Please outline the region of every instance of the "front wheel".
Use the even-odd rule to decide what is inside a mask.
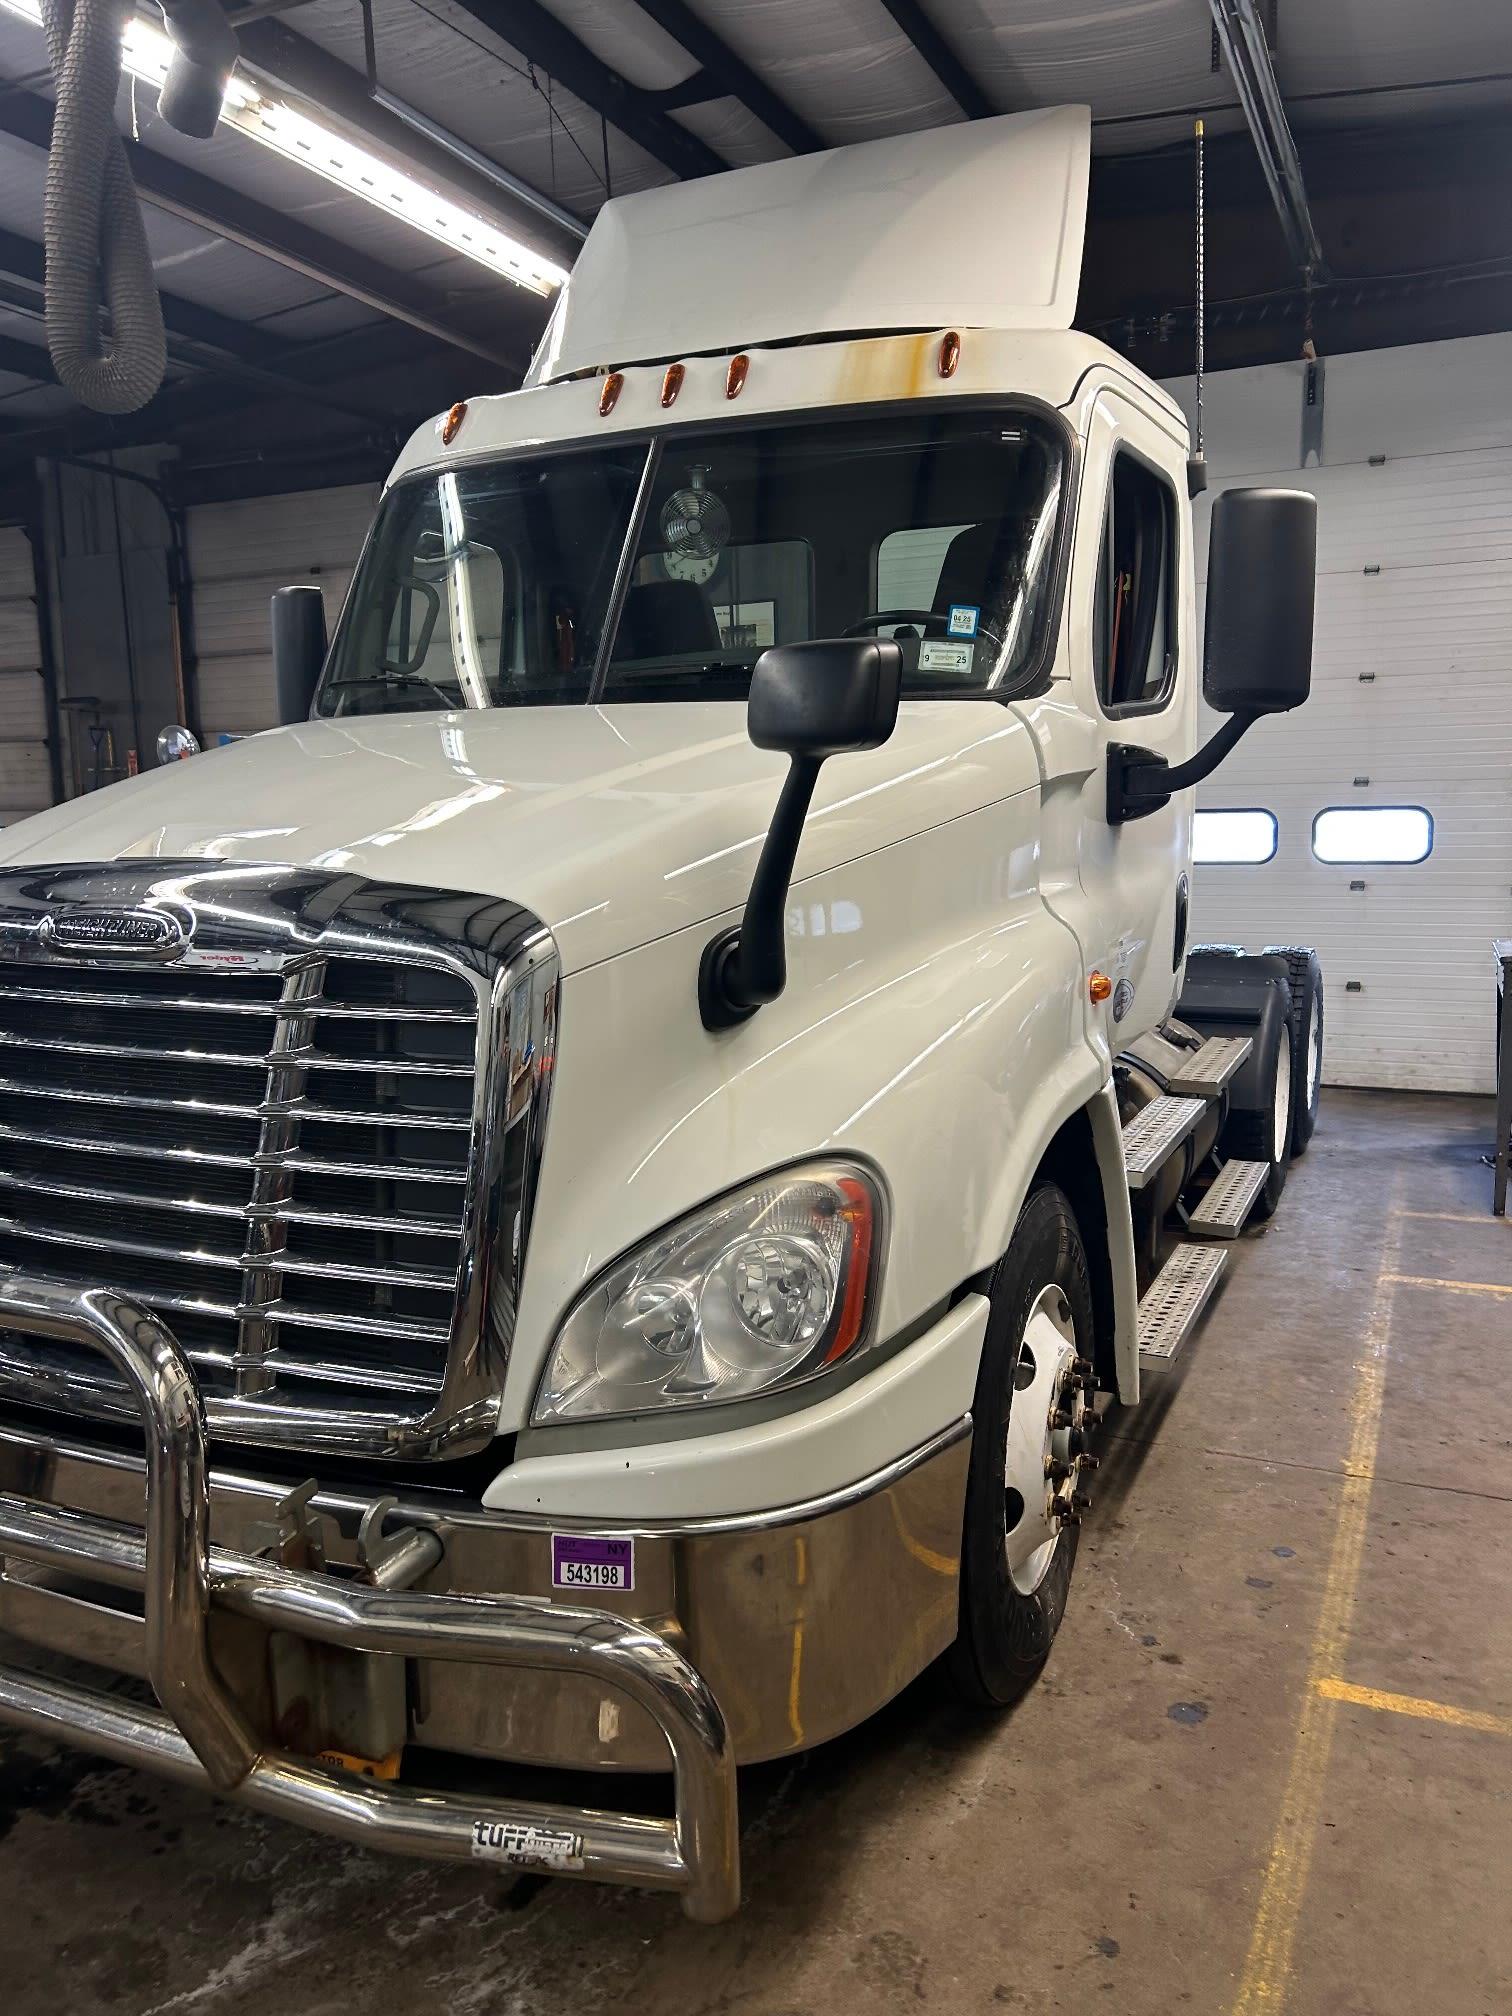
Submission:
[[[991,1307],[974,1405],[974,1430],[964,1521],[958,1637],[946,1657],[946,1673],[957,1695],[974,1706],[1003,1707],[1018,1697],[1043,1667],[1064,1612],[1079,1536],[1091,1417],[1093,1314],[1088,1264],[1076,1217],[1063,1191],[1048,1182],[1030,1193],[1007,1253],[994,1270],[988,1291]]]

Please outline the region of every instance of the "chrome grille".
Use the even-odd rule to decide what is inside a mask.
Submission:
[[[215,897],[227,871],[205,871],[174,883],[190,921],[191,949],[170,965],[55,957],[15,932],[0,875],[0,1265],[110,1285],[163,1314],[196,1366],[214,1429],[242,1439],[420,1454],[476,1431],[509,1341],[543,1117],[539,1098],[515,1102],[495,1143],[489,1106],[503,1103],[500,1070],[543,1090],[548,1044],[536,1026],[543,998],[554,997],[554,961],[527,960],[522,981],[499,962],[499,940],[517,949],[528,919],[512,906],[491,905],[494,946],[430,944],[443,899],[350,884],[339,919],[312,900],[331,880],[263,872],[262,904],[238,887],[236,930],[217,931]],[[64,1346],[0,1337],[0,1390],[112,1412],[98,1360],[71,1361]],[[289,929],[288,894],[321,911],[321,930]],[[379,915],[383,929],[353,930],[347,911]],[[248,930],[248,913],[267,907],[267,930]],[[411,926],[396,957],[396,912]],[[488,1246],[502,1229],[503,1265]]]

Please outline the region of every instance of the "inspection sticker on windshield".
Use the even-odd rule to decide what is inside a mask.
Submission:
[[[515,1865],[531,1865],[566,1871],[583,1869],[582,1838],[573,1832],[525,1823],[479,1821],[474,1823],[472,1838],[473,1858]]]
[[[979,607],[975,605],[951,604],[948,610],[948,633],[952,637],[975,638],[978,632],[980,613]]]
[[[922,640],[919,647],[918,667],[921,672],[942,672],[957,675],[968,675],[971,671],[975,648],[973,643],[941,640]]]
[[[634,1542],[632,1538],[553,1533],[552,1538],[552,1587],[579,1590],[613,1590],[632,1591],[634,1587]]]

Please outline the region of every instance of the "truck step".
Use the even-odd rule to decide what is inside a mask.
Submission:
[[[1133,1191],[1141,1190],[1151,1181],[1168,1157],[1196,1127],[1205,1110],[1205,1100],[1195,1097],[1182,1098],[1163,1096],[1152,1101],[1138,1112],[1123,1130],[1122,1137],[1128,1187]]]
[[[1184,1067],[1170,1076],[1169,1089],[1172,1094],[1212,1098],[1220,1092],[1247,1059],[1252,1048],[1252,1041],[1249,1037],[1213,1036],[1204,1041],[1198,1049],[1191,1053]]]
[[[1138,1343],[1141,1366],[1164,1367],[1174,1360],[1192,1332],[1228,1263],[1229,1253],[1223,1246],[1182,1245],[1176,1248],[1140,1302],[1138,1313]]]
[[[1229,1160],[1188,1217],[1188,1228],[1193,1232],[1216,1238],[1234,1238],[1240,1233],[1269,1173],[1269,1164],[1263,1161]]]

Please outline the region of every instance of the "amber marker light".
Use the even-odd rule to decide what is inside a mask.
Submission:
[[[938,371],[941,378],[948,378],[954,375],[960,360],[961,340],[958,332],[950,331],[945,334],[941,342],[938,359]]]
[[[441,429],[441,437],[443,444],[448,446],[453,442],[460,430],[467,414],[467,403],[462,400],[453,404],[446,416]]]
[[[851,1178],[841,1178],[837,1185],[845,1199],[841,1214],[853,1229],[853,1244],[839,1321],[834,1339],[825,1355],[824,1364],[833,1364],[847,1353],[861,1334],[865,1313],[866,1297],[870,1279],[873,1236],[873,1208],[871,1196],[864,1185]]]
[[[685,366],[679,362],[668,366],[665,373],[660,398],[661,407],[668,408],[673,404],[681,390],[685,375]]]
[[[604,381],[599,402],[599,410],[601,417],[606,417],[614,410],[624,384],[623,374],[619,372],[611,372]]]
[[[726,398],[732,400],[738,396],[745,384],[749,369],[749,357],[742,352],[731,359],[727,371],[725,394]]]
[[[1093,971],[1089,979],[1089,997],[1094,1004],[1101,1004],[1109,999],[1113,991],[1113,984],[1109,976],[1099,971]]]

